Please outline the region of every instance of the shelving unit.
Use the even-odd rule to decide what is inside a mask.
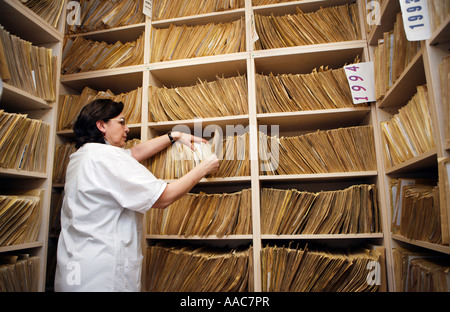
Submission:
[[[9,113],[16,113],[27,114],[28,118],[42,120],[50,125],[46,169],[45,173],[30,172],[13,169],[0,169],[0,190],[5,191],[19,191],[37,189],[45,190],[41,207],[41,224],[37,241],[31,243],[0,247],[0,255],[7,254],[28,254],[32,256],[38,256],[40,260],[39,291],[45,291],[45,280],[47,257],[48,235],[48,225],[52,187],[51,181],[55,136],[56,112],[57,102],[48,102],[8,84],[3,82],[3,92],[0,102],[0,108]],[[53,56],[58,56],[56,81],[59,81],[64,24],[61,20],[57,29],[52,26],[18,1],[14,0],[0,1],[0,15],[1,25],[12,34],[30,42],[35,46],[48,48],[53,50]],[[56,95],[60,90],[56,85]]]
[[[416,87],[424,84],[428,85],[429,105],[436,147],[422,154],[390,168],[386,168],[383,164],[379,164],[379,177],[384,191],[380,191],[388,222],[385,229],[386,247],[386,257],[388,272],[389,289],[394,292],[396,288],[394,276],[396,269],[393,264],[393,248],[401,247],[411,250],[419,249],[422,251],[437,255],[446,255],[450,254],[450,248],[447,241],[442,245],[411,239],[391,232],[391,213],[392,209],[389,197],[389,184],[391,179],[402,178],[431,178],[439,180],[439,191],[441,215],[446,217],[441,220],[443,231],[448,231],[449,220],[448,216],[450,208],[444,184],[444,177],[438,173],[438,160],[449,156],[449,151],[443,146],[445,141],[443,136],[444,122],[444,110],[441,93],[441,86],[439,76],[439,64],[444,56],[449,55],[448,16],[446,21],[433,32],[432,38],[421,42],[421,49],[404,70],[398,79],[386,93],[383,99],[377,102],[377,117],[380,122],[387,120],[409,101],[416,92]],[[383,38],[383,33],[392,29],[395,22],[396,15],[400,10],[399,1],[388,0],[383,3],[381,10],[381,25],[374,26],[369,34],[368,39],[371,53],[379,40]],[[380,138],[381,133],[375,135]],[[449,234],[444,232],[443,237]],[[380,151],[382,146],[378,146]]]
[[[397,0],[385,0],[381,12],[381,25],[373,28],[368,35],[363,31],[361,40],[255,51],[251,31],[253,14],[273,15],[295,14],[297,6],[306,13],[325,7],[353,3],[355,0],[320,0],[294,1],[254,7],[251,0],[245,0],[245,8],[227,11],[154,21],[147,17],[145,23],[73,35],[110,43],[120,40],[124,42],[136,40],[145,31],[144,64],[132,66],[59,76],[58,95],[80,94],[86,85],[98,91],[112,90],[116,94],[130,91],[139,87],[143,87],[141,124],[129,125],[131,138],[146,140],[165,134],[176,126],[182,126],[193,134],[201,136],[206,126],[217,125],[222,128],[241,126],[250,132],[249,141],[252,174],[243,177],[205,178],[194,188],[194,193],[206,189],[219,193],[229,189],[238,190],[251,187],[252,235],[209,236],[143,235],[144,246],[163,241],[175,241],[180,244],[227,246],[252,246],[253,253],[252,282],[255,291],[262,291],[261,254],[262,246],[268,244],[288,244],[292,241],[338,247],[371,245],[384,248],[386,263],[382,263],[383,271],[381,290],[393,291],[395,287],[392,248],[399,245],[417,246],[435,252],[449,254],[449,247],[411,240],[391,233],[391,211],[389,197],[389,182],[391,178],[413,175],[417,172],[429,171],[434,176],[438,175],[437,160],[450,156],[443,139],[444,124],[438,65],[443,56],[448,55],[448,31],[449,19],[435,31],[432,39],[422,43],[422,50],[380,102],[351,108],[290,112],[286,113],[257,113],[256,74],[305,74],[323,65],[336,69],[353,62],[356,56],[362,61],[373,60],[372,51],[384,32],[391,29],[400,8]],[[268,187],[304,190],[314,192],[322,190],[336,190],[359,184],[376,184],[378,191],[381,233],[292,235],[269,235],[261,233],[261,188]],[[272,125],[279,126],[279,136],[294,136],[316,131],[363,125],[373,125],[377,163],[377,171],[291,175],[263,175],[260,171],[257,131],[263,126],[270,130]],[[199,80],[213,81],[216,76],[232,77],[239,75],[246,75],[248,87],[248,114],[189,120],[153,122],[149,118],[149,86],[183,87],[195,84]],[[152,28],[166,28],[172,25],[198,25],[232,21],[245,16],[246,52],[160,62],[150,62]],[[38,242],[21,246],[0,248],[0,252],[31,250],[42,258],[42,291],[44,287],[47,246],[57,244],[54,236],[48,244],[48,226],[51,191],[62,191],[62,185],[52,185],[51,173],[55,145],[73,141],[74,135],[72,130],[56,131],[57,103],[51,104],[24,93],[11,86],[5,86],[0,108],[28,111],[51,124],[51,136],[46,174],[23,173],[12,170],[0,170],[0,184],[22,185],[45,188],[45,211]],[[384,169],[380,122],[386,120],[411,98],[418,84],[428,83],[433,123],[437,145],[435,149],[393,168]],[[17,35],[36,40],[36,44],[54,47],[54,55],[62,55],[64,22],[57,32],[44,27],[40,18],[32,14],[16,0],[0,1],[0,17],[17,28]],[[444,221],[450,224],[449,198],[441,191],[441,202],[445,203],[448,219]],[[363,0],[358,0],[361,30],[364,30]],[[36,30],[30,34],[22,30],[30,22]],[[2,18],[13,14],[17,17]]]

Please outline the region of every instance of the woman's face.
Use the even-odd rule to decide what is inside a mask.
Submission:
[[[126,121],[122,113],[114,118],[111,119],[106,122],[100,121],[100,125],[98,125],[99,129],[104,133],[105,140],[110,144],[114,146],[123,148],[125,146],[127,138],[127,133],[129,132],[129,128],[126,125]]]

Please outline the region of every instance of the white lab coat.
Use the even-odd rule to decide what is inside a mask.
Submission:
[[[55,277],[55,291],[140,291],[142,258],[141,242],[141,215],[153,206],[167,185],[164,181],[156,179],[147,169],[131,156],[131,151],[105,144],[87,143],[71,156],[66,175],[65,194],[61,211],[61,231],[58,243],[57,256],[57,265]]]

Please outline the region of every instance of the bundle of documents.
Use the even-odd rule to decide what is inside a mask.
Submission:
[[[356,185],[343,190],[331,191],[324,191],[313,193],[293,189],[287,190],[263,188],[261,196],[261,230],[263,234],[291,235],[300,234],[339,234],[362,233],[377,233],[381,231],[380,219],[377,198],[377,190],[375,185]]]
[[[61,95],[59,103],[57,130],[72,129],[81,109],[95,99],[111,99],[117,102],[122,102],[124,105],[123,113],[127,124],[136,124],[141,122],[142,100],[142,87],[140,87],[135,90],[129,92],[116,95],[110,90],[104,91],[97,91],[89,87],[85,87],[80,95]]]
[[[439,188],[434,180],[414,179],[408,179],[402,178],[400,179],[392,179],[390,182],[390,196],[392,211],[392,223],[391,227],[392,233],[399,234],[408,238],[440,244],[442,243],[442,233],[441,216],[439,194]]]
[[[16,245],[34,242],[37,240],[41,223],[43,192],[42,190],[37,190],[19,193],[15,193],[15,195],[0,195],[0,246],[5,246]]]
[[[373,130],[373,126],[359,126],[322,131],[318,131],[302,135],[290,137],[271,137],[262,132],[259,133],[259,148],[260,166],[261,174],[268,175],[310,174],[317,173],[350,172],[369,171],[376,170],[376,162]]]
[[[243,292],[251,290],[252,280],[251,266],[252,258],[252,247],[246,249],[240,250],[224,248],[200,247],[188,246],[183,247],[158,244],[154,246],[147,247],[147,261],[146,265],[148,274],[145,278],[146,279],[147,291],[158,292]]]
[[[317,251],[309,250],[306,246],[304,249],[298,248],[265,246],[261,252],[262,282],[262,291],[275,292],[364,292],[377,291],[378,287],[377,283],[369,283],[367,278],[370,271],[367,269],[370,262],[379,263],[381,256],[380,252],[375,249],[371,250],[365,249],[350,252],[328,251]]]
[[[219,55],[246,51],[245,21],[244,17],[233,22],[225,23],[210,23],[206,25],[186,26],[188,25],[178,26],[171,24],[169,28],[156,28],[152,29],[151,44],[151,53],[150,62],[158,62],[207,56]]]
[[[80,8],[79,12],[80,16],[79,21],[75,21],[67,26],[67,31],[69,34],[76,33],[81,33],[117,27],[137,24],[145,22],[145,16],[143,13],[143,5],[144,1],[140,0],[129,0],[125,1],[109,0],[79,0]]]
[[[311,74],[296,74],[266,75],[256,74],[256,81],[257,107],[258,113],[291,112],[298,111],[328,109],[345,108],[353,108],[354,106],[351,93],[348,84],[345,72],[343,68],[330,70],[321,66],[319,70],[315,69]]]
[[[66,3],[65,1],[57,0],[48,0],[44,1],[40,0],[21,0],[22,3],[54,27],[57,28],[60,19],[63,13],[64,8]]]
[[[54,102],[56,98],[55,92],[56,86],[56,64],[57,58],[52,56],[52,50],[42,47],[33,46],[31,42],[23,40],[16,36],[12,35],[0,25],[0,69],[1,79],[5,82],[30,94],[36,96],[49,102]]]
[[[357,40],[361,40],[361,33],[358,16],[358,9],[356,4],[352,4],[325,8],[321,8],[314,12],[308,13],[304,13],[297,8],[297,14],[290,14],[282,16],[266,16],[258,14],[254,14],[256,31],[260,39],[255,42],[255,50],[280,48],[307,45]]]
[[[157,0],[153,0],[152,13],[152,17],[153,21],[175,18],[179,17],[190,16],[209,13],[231,10],[237,9],[245,7],[245,0],[214,0],[210,1],[198,0],[181,0],[177,1]]]
[[[172,88],[160,87],[149,86],[149,120],[158,122],[161,121],[186,120],[197,118],[201,118],[230,116],[248,114],[248,91],[246,75],[229,78],[217,77],[216,81],[209,82],[200,80],[197,84],[193,86]]]
[[[67,74],[115,68],[142,64],[144,52],[144,33],[136,41],[124,43],[118,41],[114,44],[108,44],[105,42],[100,42],[86,39],[82,36],[77,36],[75,39],[71,38],[66,39],[64,46],[62,61],[62,73]]]
[[[151,158],[148,163],[147,167],[157,178],[164,179],[178,179],[198,165],[204,159],[215,153],[220,161],[219,167],[217,171],[207,177],[225,177],[246,176],[250,176],[249,141],[249,133],[247,132],[241,135],[229,136],[223,139],[218,135],[213,136],[213,144],[207,143],[196,144],[195,152],[182,143],[176,142]]]
[[[69,160],[70,155],[76,151],[75,143],[71,143],[61,144],[57,144],[55,149],[54,158],[53,175],[52,180],[54,184],[58,184],[65,183],[65,175]]]
[[[434,254],[414,252],[403,248],[398,247],[393,249],[393,260],[395,276],[394,275],[396,292],[450,292],[450,263],[447,258]]]
[[[39,291],[40,262],[40,258],[35,256],[31,256],[27,254],[15,255],[8,255],[4,254],[0,256],[0,292],[35,292]]]
[[[203,236],[212,235],[220,237],[227,235],[251,234],[251,189],[245,189],[236,193],[208,194],[202,192],[198,194],[190,193],[183,197],[165,209],[152,209],[147,212],[147,234],[164,235],[174,235],[187,236],[196,235]]]
[[[417,92],[407,104],[399,109],[398,113],[393,116],[389,121],[381,122],[381,132],[383,147],[385,167],[388,168],[402,163],[426,152],[436,147],[429,108],[427,86],[417,86]]]
[[[374,71],[375,80],[375,92],[377,100],[381,100],[389,89],[397,80],[416,55],[420,50],[420,41],[408,41],[404,29],[403,21],[401,13],[398,13],[396,19],[393,30],[383,33],[383,39],[378,40],[378,46],[373,50],[375,73]]]
[[[46,173],[46,168],[50,125],[42,121],[28,118],[27,115],[7,113],[0,109],[0,168],[24,170],[33,172]]]

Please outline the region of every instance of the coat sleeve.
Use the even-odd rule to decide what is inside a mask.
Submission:
[[[108,189],[109,195],[113,197],[122,208],[144,213],[154,205],[165,189],[167,185],[165,181],[158,179],[144,166],[131,156],[129,151],[118,149],[117,151],[103,155],[102,159],[99,163],[100,168],[98,168],[103,174],[104,178],[110,181],[105,181],[105,185],[111,185]]]

